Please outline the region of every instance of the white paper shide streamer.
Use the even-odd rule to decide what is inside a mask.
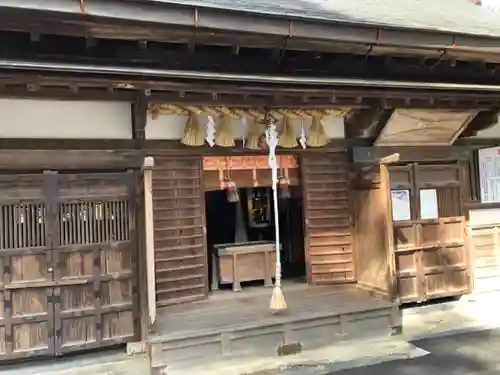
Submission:
[[[500,0],[481,0],[480,5],[483,7],[493,11],[500,11]]]
[[[245,148],[246,139],[246,135],[248,131],[248,126],[247,117],[245,116],[243,116],[242,121],[242,147]]]
[[[304,121],[305,120],[301,119],[301,123],[300,134],[299,142],[302,148],[305,149],[306,149],[307,139],[304,126]]]
[[[206,125],[206,135],[205,139],[211,148],[215,145],[215,134],[216,132],[215,123],[212,117],[213,116],[208,116],[208,121]]]

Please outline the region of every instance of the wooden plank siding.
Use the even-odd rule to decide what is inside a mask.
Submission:
[[[201,158],[197,156],[188,157],[153,155],[155,159],[155,166],[153,170],[153,189],[155,249],[156,284],[157,306],[163,306],[181,302],[193,301],[205,298],[208,292],[207,285],[207,275],[204,214],[205,210]]]
[[[363,289],[389,299],[393,297],[394,270],[392,269],[393,261],[393,232],[388,170],[386,165],[382,165],[366,172],[360,171],[352,182],[351,196],[353,200],[352,205],[354,213],[354,235],[356,272],[357,286]]]
[[[480,226],[471,226],[469,230],[470,244],[471,245],[473,274],[473,289],[475,293],[482,293],[500,290],[500,225],[482,225]]]
[[[304,211],[306,235],[305,246],[309,282],[314,284],[351,282],[355,280],[353,256],[353,239],[350,213],[348,187],[349,183],[349,172],[347,154],[343,152],[336,153],[303,153],[301,166],[304,189]]]

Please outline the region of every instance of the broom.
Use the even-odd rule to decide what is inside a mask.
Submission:
[[[317,116],[313,116],[312,123],[308,133],[306,145],[312,147],[321,147],[326,146],[329,142],[328,138],[326,135],[321,118]]]
[[[183,136],[181,139],[181,143],[188,146],[203,146],[205,142],[205,136],[203,132],[200,128],[200,124],[199,120],[197,116],[190,113],[187,121],[185,127]]]
[[[275,244],[276,260],[275,283],[270,303],[270,308],[273,313],[277,313],[281,311],[286,310],[287,306],[281,286],[281,264],[279,226],[278,197],[277,187],[278,189],[278,170],[276,154],[275,153],[278,142],[278,138],[276,130],[276,126],[274,122],[270,120],[268,130],[266,130],[266,139],[269,149],[269,164],[272,174],[273,205],[275,221]]]

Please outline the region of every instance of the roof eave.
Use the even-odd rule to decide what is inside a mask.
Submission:
[[[29,11],[34,15],[49,12],[74,17],[96,18],[156,26],[162,26],[210,29],[227,32],[238,32],[292,38],[319,40],[327,42],[348,43],[370,46],[385,46],[437,50],[449,50],[454,49],[463,51],[500,53],[500,38],[488,36],[453,33],[436,30],[424,30],[412,28],[397,28],[390,25],[380,25],[350,22],[334,22],[323,20],[293,17],[215,9],[207,7],[195,7],[144,1],[102,0],[94,0],[86,4],[83,15],[79,2],[71,0],[46,0],[42,2],[35,0],[0,0],[0,10]]]

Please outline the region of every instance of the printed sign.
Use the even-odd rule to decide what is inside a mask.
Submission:
[[[486,203],[500,202],[500,147],[489,148],[478,150],[479,168],[480,188],[481,202]]]

